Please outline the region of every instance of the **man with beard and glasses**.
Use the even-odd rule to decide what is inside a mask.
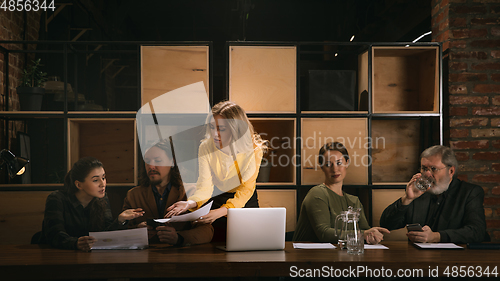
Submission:
[[[170,143],[167,139],[157,143],[148,149],[144,155],[145,168],[140,178],[140,185],[129,190],[124,201],[123,210],[129,209],[133,206],[141,206],[136,208],[142,208],[145,212],[143,216],[129,222],[129,227],[148,227],[148,235],[151,243],[156,243],[160,242],[178,246],[201,244],[210,242],[213,236],[213,228],[211,224],[196,223],[188,222],[175,222],[153,228],[152,226],[147,225],[146,220],[151,219],[164,218],[167,208],[176,202],[186,200],[186,194],[179,170],[171,154]]]
[[[386,208],[381,216],[380,225],[390,230],[402,228],[408,224],[419,223],[424,231],[411,231],[406,234],[410,241],[422,243],[443,242],[464,243],[488,241],[489,237],[486,231],[485,215],[483,206],[484,192],[480,186],[461,181],[453,176],[457,173],[458,163],[451,148],[437,145],[424,150],[421,155],[421,172],[414,175],[407,185],[404,195]],[[424,192],[415,187],[416,180],[423,175],[429,177],[432,182],[431,186]]]

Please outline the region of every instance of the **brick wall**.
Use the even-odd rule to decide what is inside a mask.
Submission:
[[[443,42],[444,60],[443,68],[445,88],[443,90],[447,104],[443,107],[448,110],[449,118],[444,119],[449,123],[449,129],[445,133],[449,140],[449,145],[456,151],[456,155],[460,165],[459,178],[482,186],[485,192],[484,204],[488,230],[493,241],[500,242],[500,57],[500,0],[432,0],[432,21],[433,41]]]
[[[2,10],[0,13],[0,40],[10,40],[15,41],[28,40],[33,41],[38,40],[41,12],[11,12]],[[0,107],[3,111],[6,94],[9,95],[9,110],[19,110],[19,100],[15,89],[19,84],[23,68],[24,70],[26,54],[9,54],[9,85],[7,93],[5,89],[5,73],[6,69],[5,60],[5,54],[0,52],[0,85],[2,85],[0,89]],[[11,122],[9,126],[9,139],[15,139],[17,131],[23,131],[24,127],[22,122]],[[22,49],[22,45],[18,44],[0,44],[3,47],[10,50]],[[4,131],[5,122],[0,122],[0,131]],[[4,148],[4,138],[0,138],[0,147]],[[33,59],[32,55],[26,55],[29,62]],[[29,45],[28,48],[33,49],[37,47],[34,45]],[[25,20],[26,22],[26,31],[25,28]],[[11,144],[16,142],[10,141]]]

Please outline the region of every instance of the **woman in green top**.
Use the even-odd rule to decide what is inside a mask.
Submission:
[[[359,221],[359,225],[364,234],[366,242],[370,244],[376,244],[383,240],[383,234],[390,231],[381,227],[376,227],[370,228],[364,213],[363,207],[358,197],[342,192],[343,181],[346,175],[349,162],[349,157],[348,152],[344,145],[338,142],[331,142],[326,144],[320,149],[318,162],[325,176],[324,183],[313,187],[308,193],[302,203],[300,214],[293,239],[295,241],[328,242],[336,243],[337,237],[335,234],[335,221],[338,214],[348,209],[348,206],[361,209],[361,213]]]

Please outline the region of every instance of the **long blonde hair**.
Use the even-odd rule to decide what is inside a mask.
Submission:
[[[237,104],[233,102],[229,101],[222,101],[212,107],[212,115],[207,117],[207,124],[209,124],[214,117],[218,115],[224,118],[227,122],[234,141],[242,137],[247,133],[247,128],[252,138],[252,143],[256,146],[263,150],[264,153],[268,148],[267,141],[262,139],[260,135],[256,133],[253,126],[249,120],[244,109]],[[207,125],[205,140],[211,138],[210,127]],[[238,122],[237,120],[240,120],[244,122]]]

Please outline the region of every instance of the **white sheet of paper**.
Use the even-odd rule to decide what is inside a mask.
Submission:
[[[193,221],[198,219],[198,218],[208,214],[212,205],[213,201],[212,201],[201,208],[193,212],[180,215],[165,219],[156,219],[153,221],[160,223],[172,222],[176,222]]]
[[[422,248],[429,249],[462,249],[464,248],[453,243],[414,243],[417,245]]]
[[[333,244],[329,243],[293,243],[293,247],[296,249],[334,249],[336,248]]]
[[[139,228],[124,230],[112,231],[94,232],[90,232],[89,235],[95,237],[97,240],[91,249],[93,250],[106,249],[143,249],[148,247],[148,239],[147,228]]]
[[[379,244],[373,245],[368,244],[364,244],[364,249],[390,249],[387,246]]]

